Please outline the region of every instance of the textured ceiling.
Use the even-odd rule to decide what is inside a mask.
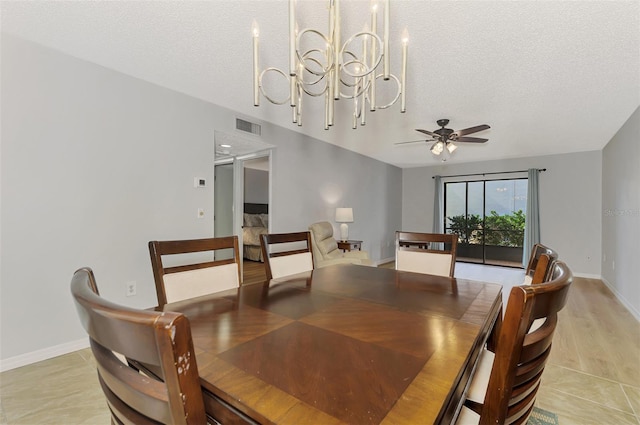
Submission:
[[[473,135],[490,139],[483,145],[462,144],[449,161],[464,162],[602,149],[640,103],[640,1],[451,1],[391,0],[391,71],[400,76],[400,34],[405,27],[409,33],[407,112],[401,115],[398,105],[368,114],[367,126],[351,130],[350,101],[340,100],[336,110],[336,125],[329,130],[323,130],[323,102],[319,99],[306,100],[303,127],[292,124],[290,107],[272,105],[263,99],[259,109],[252,105],[252,57],[251,20],[256,19],[260,26],[260,58],[262,66],[287,67],[288,3],[283,0],[222,0],[199,2],[1,2],[1,30],[121,72],[236,110],[247,120],[268,121],[400,167],[437,164],[425,142],[394,147],[394,143],[422,139],[416,128],[435,130],[437,118],[450,118],[450,128],[459,129],[487,123],[492,129]],[[369,17],[370,1],[341,0],[343,38],[362,30]],[[312,27],[324,31],[328,27],[326,1],[299,0],[296,7],[300,28]]]

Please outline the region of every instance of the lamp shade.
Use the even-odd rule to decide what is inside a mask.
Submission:
[[[352,208],[336,208],[336,210],[335,221],[341,223],[349,223],[353,222],[353,212]]]

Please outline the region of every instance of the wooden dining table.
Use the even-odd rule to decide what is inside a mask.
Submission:
[[[355,265],[340,265],[317,269],[309,272],[167,305],[163,309],[185,313],[190,321],[195,352],[207,413],[222,423],[335,424],[439,424],[453,422],[461,404],[477,358],[496,320],[501,320],[502,303],[501,286],[496,284]]]

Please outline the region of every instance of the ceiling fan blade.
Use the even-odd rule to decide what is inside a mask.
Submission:
[[[466,136],[468,137],[460,137],[455,140],[457,142],[463,142],[480,143],[484,143],[488,141],[488,139],[474,137],[470,137]]]
[[[436,138],[437,138],[441,137],[436,133],[429,131],[421,129],[416,129],[416,131],[429,135]]]
[[[428,140],[422,139],[420,140],[411,141],[403,142],[398,142],[393,144],[396,145],[400,145],[416,143],[419,143],[430,142],[434,140]]]
[[[465,129],[455,131],[451,134],[458,136],[458,137],[477,132],[489,129],[491,127],[488,125],[484,124],[482,125],[476,126]]]

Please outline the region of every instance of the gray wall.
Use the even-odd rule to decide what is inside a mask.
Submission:
[[[640,287],[638,279],[638,266],[637,262],[640,256],[640,109],[639,107],[603,150],[602,168],[603,172],[602,233],[602,275],[604,280],[640,321]]]
[[[403,212],[402,225],[404,230],[425,231],[432,231],[434,186],[432,176],[525,170],[529,168],[546,168],[547,172],[541,172],[539,181],[541,241],[556,249],[576,274],[592,277],[599,277],[601,272],[600,262],[601,254],[601,203],[602,155],[601,151],[586,152],[536,157],[457,164],[449,163],[445,165],[407,169],[403,169]],[[514,175],[501,175],[492,177],[514,177]]]
[[[394,258],[394,242],[395,232],[401,223],[402,183],[402,170],[355,153],[290,132],[280,127],[270,126],[262,135],[279,146],[274,151],[272,176],[274,192],[272,198],[271,221],[273,233],[306,230],[310,223],[326,220],[333,223],[335,234],[340,230],[334,221],[336,207],[353,207],[354,222],[349,224],[349,238],[363,240],[363,250],[367,250],[373,260]]]
[[[215,216],[214,221],[214,237],[229,236],[234,234],[233,219],[233,185],[234,173],[233,164],[217,164],[215,168],[214,203]]]
[[[213,184],[197,189],[193,187],[193,177],[203,177],[213,182],[214,130],[233,133],[237,113],[4,34],[1,41],[1,111],[2,127],[1,186],[0,357],[3,369],[75,349],[87,341],[77,319],[68,286],[74,269],[89,265],[95,270],[102,295],[115,302],[142,308],[155,305],[156,298],[147,246],[148,240],[213,236]],[[336,205],[353,206],[356,221],[351,225],[351,236],[363,239],[374,260],[393,256],[392,237],[401,220],[402,170],[263,122],[263,140],[276,146],[273,158],[273,231],[301,230],[316,220],[332,220]],[[125,298],[125,284],[136,280],[138,296]],[[197,208],[205,208],[205,219],[197,219]]]
[[[269,175],[268,171],[259,170],[245,167],[244,170],[244,203],[255,203],[268,204],[269,200]]]

